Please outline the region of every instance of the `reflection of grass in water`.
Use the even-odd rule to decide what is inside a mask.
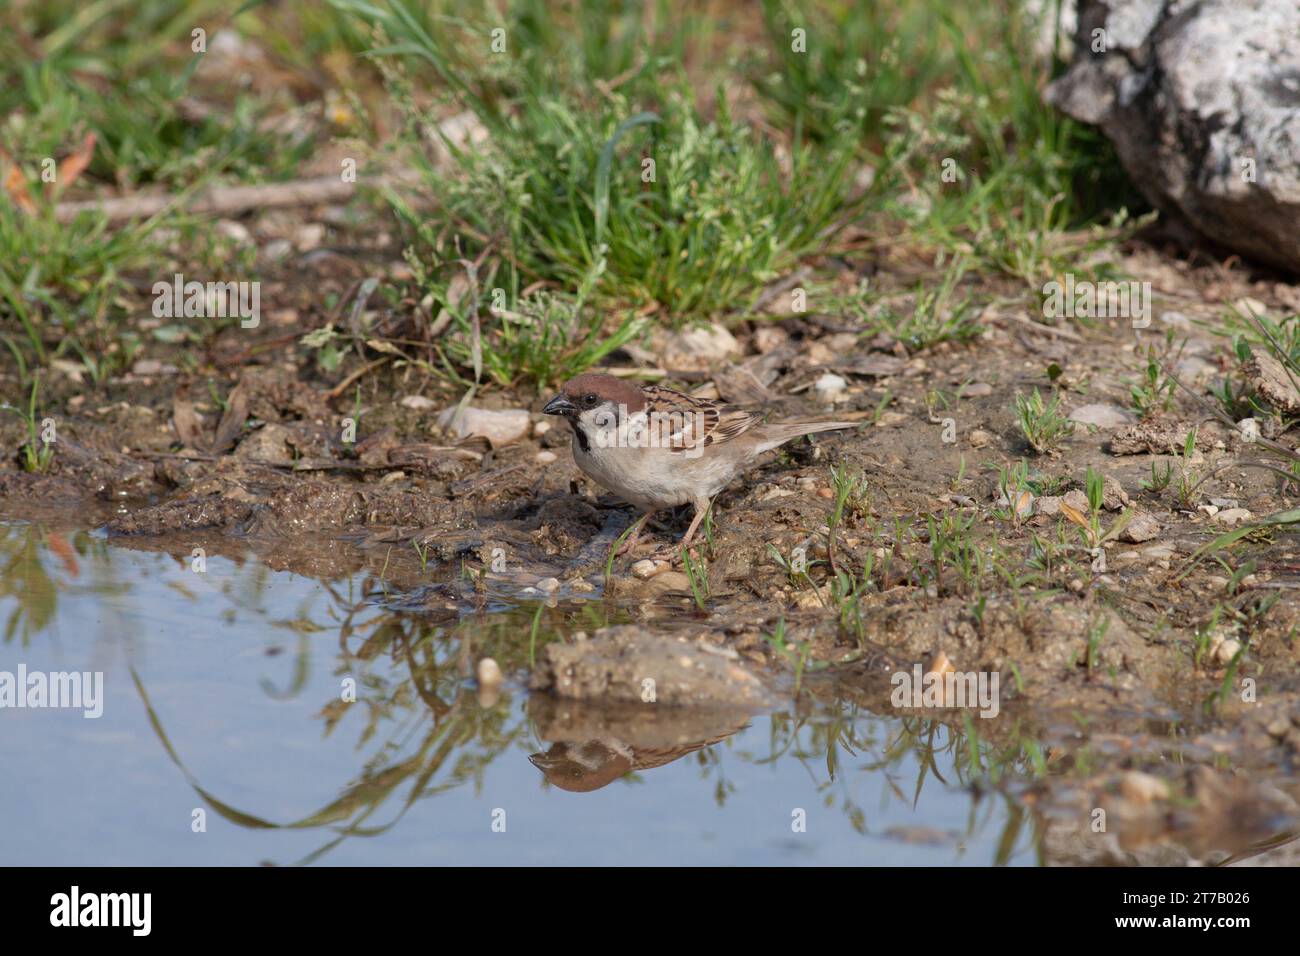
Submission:
[[[193,776],[173,745],[138,673],[132,674],[151,723],[165,751],[212,810],[235,825],[250,829],[331,829],[331,837],[299,863],[313,862],[349,837],[378,836],[391,830],[415,802],[481,780],[489,763],[508,750],[533,743],[536,736],[527,719],[519,716],[505,698],[494,706],[483,706],[463,680],[483,655],[497,659],[506,673],[522,673],[538,646],[619,621],[623,612],[595,603],[567,609],[538,604],[441,623],[428,618],[372,611],[368,578],[353,577],[341,588],[326,582],[272,626],[295,633],[298,646],[290,680],[282,688],[264,679],[263,692],[277,701],[295,698],[307,688],[313,650],[331,652],[335,678],[356,680],[356,704],[333,698],[321,708],[324,737],[334,735],[345,720],[352,720],[362,767],[337,796],[303,817],[281,823],[227,803]],[[770,754],[739,756],[755,765],[794,759],[807,769],[819,793],[826,795],[852,769],[881,773],[891,793],[915,807],[926,778],[932,774],[945,786],[967,787],[1042,772],[1041,750],[1030,739],[1002,748],[982,739],[969,728],[952,728],[918,716],[881,724],[854,703],[838,701],[800,716],[772,715]],[[53,619],[58,592],[66,586],[47,557],[46,532],[32,526],[0,527],[0,586],[16,601],[23,634],[37,633]],[[260,596],[274,575],[258,562],[249,562],[220,589],[242,609],[266,617]],[[702,779],[712,781],[713,798],[720,807],[737,787],[725,772],[724,756],[736,750],[712,746],[693,755]],[[112,574],[109,545],[80,534],[72,538],[80,556],[95,555],[96,573]],[[999,863],[1021,844],[1025,815],[1012,805],[999,851]],[[911,753],[920,765],[910,801],[895,778],[897,767]],[[868,833],[867,816],[845,790],[840,803],[857,832]],[[984,826],[1000,804],[973,805],[969,834]],[[124,594],[130,586],[104,578],[91,585],[96,593]],[[339,653],[318,638],[326,632],[337,633]],[[61,545],[47,550],[59,558]],[[392,811],[375,823],[385,806]]]
[[[45,629],[53,619],[57,601],[57,592],[53,581],[42,560],[40,545],[40,533],[34,525],[24,527],[11,526],[0,528],[0,599],[13,601],[14,608],[5,623],[3,643],[10,644],[16,635],[21,635],[21,645],[27,648],[33,635]]]
[[[336,676],[356,681],[356,702],[333,699],[321,708],[325,736],[330,736],[354,708],[364,713],[357,748],[382,740],[362,767],[361,777],[344,788],[340,796],[307,816],[279,824],[226,803],[199,783],[173,747],[136,671],[131,672],[153,728],[165,750],[194,789],[217,814],[237,826],[254,829],[310,829],[330,826],[338,835],[298,862],[310,864],[350,836],[376,836],[391,830],[415,802],[473,782],[480,785],[485,767],[508,748],[532,737],[526,720],[507,725],[512,713],[507,700],[485,707],[463,682],[474,661],[486,655],[496,658],[507,673],[523,670],[530,649],[519,637],[528,620],[527,609],[493,615],[468,617],[455,624],[439,624],[423,618],[387,613],[363,620],[358,613],[373,607],[365,596],[350,601],[326,586],[333,599],[341,651]],[[610,609],[588,604],[573,612],[539,606],[532,616],[535,637],[554,641],[560,633],[610,624]],[[280,700],[296,697],[306,685],[311,633],[326,630],[307,619],[305,607],[296,620],[279,623],[299,633],[299,655],[292,684],[282,693],[263,680],[263,691]],[[399,680],[391,680],[371,665],[385,658],[407,671]],[[401,806],[388,821],[372,825],[368,821],[395,797]]]
[[[88,559],[93,573],[93,582],[83,586],[98,595],[126,593],[130,588],[116,579],[112,564],[107,558],[108,544],[83,533],[67,535],[49,530],[38,524],[0,524],[0,601],[11,600],[14,608],[5,621],[2,644],[10,644],[18,636],[24,649],[30,645],[32,637],[45,631],[54,621],[60,592],[73,590],[81,573],[81,559]],[[53,569],[56,562],[62,566],[62,572]]]
[[[570,611],[542,606],[442,623],[389,613],[361,621],[351,612],[358,608],[343,609],[340,636],[350,650],[340,657],[335,676],[357,680],[356,704],[333,699],[321,710],[326,737],[334,733],[352,710],[360,708],[358,747],[368,750],[360,774],[334,799],[303,817],[282,824],[226,803],[194,778],[173,746],[138,674],[132,674],[152,725],[164,748],[202,799],[223,819],[248,829],[331,829],[332,837],[297,863],[313,863],[349,837],[373,837],[389,832],[416,802],[470,784],[481,785],[486,767],[505,752],[536,739],[528,721],[505,699],[485,706],[463,680],[481,656],[495,656],[507,673],[522,671],[530,648],[521,637],[534,621],[540,636],[602,626],[610,612],[593,605]],[[857,705],[836,701],[829,720],[773,714],[769,755],[740,755],[757,766],[789,757],[808,768],[818,792],[826,795],[847,769],[881,772],[891,791],[906,800],[891,770],[911,753],[921,765],[911,803],[914,807],[929,773],[949,787],[991,778],[996,768],[1025,772],[1024,752],[1000,751],[970,735],[929,720],[909,718],[889,724],[879,723]],[[713,781],[713,797],[720,807],[736,787],[724,774],[723,748],[709,747],[694,756],[702,778]],[[1007,859],[1020,847],[1025,814],[1012,806],[1000,844],[999,863]],[[852,827],[867,835],[866,814],[845,794],[841,803]],[[984,827],[1000,805],[990,800],[981,811],[973,804],[968,835]],[[404,673],[384,673],[373,664],[386,659]],[[867,758],[849,769],[846,756]],[[890,737],[878,740],[875,734],[888,725]],[[375,823],[385,805],[393,810]],[[813,768],[824,762],[824,776]]]
[[[170,758],[182,770],[191,786],[217,814],[239,827],[258,829],[311,829],[329,826],[337,835],[297,863],[311,863],[351,836],[378,836],[393,828],[415,802],[480,777],[482,770],[495,756],[526,735],[522,723],[507,729],[508,707],[481,708],[471,692],[459,688],[448,701],[429,685],[416,680],[404,682],[389,694],[377,690],[367,697],[364,684],[357,702],[365,702],[367,717],[360,744],[373,736],[380,722],[408,710],[410,719],[396,726],[356,780],[344,788],[340,796],[310,814],[287,823],[276,823],[229,805],[201,786],[172,746],[135,670],[131,672],[153,727]],[[394,816],[374,825],[368,821],[395,796],[401,803]],[[407,756],[394,760],[389,756],[419,739]],[[412,692],[427,703],[432,695],[434,707],[417,708]],[[338,723],[337,717],[327,714],[326,735]],[[399,788],[409,784],[405,794],[398,797]],[[421,736],[420,725],[429,723]]]
[[[972,790],[973,796],[965,837],[969,839],[985,827],[1000,807],[1005,806],[1007,817],[994,862],[1005,865],[1020,847],[1028,813],[1007,793],[1002,804],[985,800],[983,814],[979,811],[982,794],[1010,777],[1038,777],[1046,774],[1040,743],[1021,734],[1018,720],[1011,735],[1012,743],[1002,747],[981,739],[968,715],[960,728],[927,717],[907,716],[894,720],[880,718],[851,701],[837,700],[825,704],[829,710],[796,715],[778,714],[772,715],[768,757],[755,759],[755,763],[768,764],[789,756],[800,761],[830,806],[835,784],[846,780],[843,754],[868,757],[852,769],[880,773],[893,797],[916,810],[926,778],[933,775],[944,787]],[[841,786],[841,807],[856,833],[869,834],[866,812],[849,797],[846,786]],[[895,770],[910,754],[917,762],[917,775],[910,799],[896,778]],[[1035,823],[1028,836],[1041,863],[1041,830]],[[939,769],[941,757],[949,768],[948,777]],[[813,762],[826,766],[823,780]],[[882,738],[876,734],[887,729],[888,735]]]

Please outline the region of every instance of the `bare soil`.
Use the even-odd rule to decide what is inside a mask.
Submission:
[[[42,410],[59,428],[53,463],[42,475],[21,470],[16,452],[26,435],[14,417],[0,418],[0,498],[5,516],[98,526],[120,546],[175,553],[253,554],[271,566],[325,578],[365,568],[383,576],[393,608],[416,613],[489,613],[492,602],[548,602],[563,608],[612,601],[627,629],[549,649],[533,678],[544,688],[568,680],[566,698],[636,701],[643,660],[600,667],[599,653],[672,655],[666,639],[688,649],[677,702],[753,706],[798,688],[891,714],[889,673],[944,654],[958,670],[998,671],[1006,699],[1001,720],[975,722],[979,737],[1012,748],[1029,739],[1042,742],[1048,775],[1014,784],[1017,797],[1050,822],[1050,838],[1080,863],[1167,854],[1171,834],[1185,859],[1217,849],[1246,850],[1272,834],[1300,826],[1300,603],[1300,549],[1293,534],[1256,535],[1232,553],[1231,567],[1256,562],[1254,572],[1229,593],[1229,568],[1204,560],[1188,573],[1188,556],[1227,527],[1205,509],[1180,508],[1171,490],[1152,494],[1139,484],[1196,423],[1201,474],[1250,454],[1240,440],[1181,392],[1169,413],[1126,429],[1079,427],[1055,455],[1035,455],[1018,431],[1016,393],[1049,389],[1052,365],[1067,409],[1099,404],[1130,410],[1129,390],[1168,326],[1187,340],[1177,364],[1182,381],[1196,390],[1237,370],[1227,345],[1194,323],[1216,321],[1227,303],[1249,295],[1274,311],[1295,311],[1300,287],[1178,259],[1137,243],[1126,252],[1125,271],[1153,285],[1157,309],[1150,329],[1137,333],[1119,319],[1046,328],[1018,304],[987,307],[979,340],[910,354],[902,343],[860,339],[842,317],[808,314],[731,326],[745,353],[706,371],[668,369],[668,380],[737,402],[763,396],[778,415],[820,414],[810,383],[829,370],[850,383],[837,415],[859,413],[864,427],[802,443],[763,463],[716,501],[711,545],[703,547],[709,591],[701,611],[679,561],[644,579],[629,568],[679,537],[690,515],[678,515],[605,576],[608,551],[633,515],[573,467],[566,430],[553,428],[498,448],[444,434],[434,418],[464,393],[410,366],[379,365],[342,390],[337,387],[360,360],[328,375],[299,337],[331,318],[321,304],[329,292],[346,299],[363,275],[401,274],[380,251],[357,257],[326,250],[300,256],[266,300],[280,303],[260,328],[223,330],[191,369],[161,347],[133,372],[94,389],[65,376],[44,382]],[[998,501],[996,469],[1022,459],[1057,481],[1056,496],[1080,488],[1090,464],[1119,486],[1103,526],[1116,519],[1123,500],[1155,520],[1155,535],[1142,542],[1107,541],[1104,572],[1082,564],[1043,587],[990,586],[978,596],[956,582],[919,583],[911,567],[925,555],[925,516],[975,515],[975,537],[1031,561],[1037,538],[1078,537],[1060,516],[1032,512],[1012,520]],[[890,563],[861,602],[862,638],[844,624],[825,583],[831,463],[849,463],[868,476],[869,494],[846,512],[835,545],[842,566]],[[1226,498],[1259,517],[1297,506],[1296,489],[1265,472],[1230,467],[1200,487],[1196,504]],[[851,281],[866,272],[903,307],[921,267],[912,260],[820,262],[819,270]],[[1220,654],[1196,654],[1197,630],[1213,626],[1247,646],[1233,674]],[[487,388],[475,405],[526,408],[536,424],[547,395]],[[589,739],[555,701],[541,704],[559,750]],[[791,578],[771,557],[805,547],[817,588]],[[1096,808],[1109,808],[1116,840],[1103,851],[1085,837]],[[400,307],[377,316],[385,335],[417,337]],[[1008,289],[991,279],[970,291],[997,302]],[[1133,774],[1154,775],[1169,789],[1153,798]],[[726,706],[696,741],[726,733]],[[1213,615],[1219,603],[1241,612],[1244,626]],[[645,744],[684,746],[682,728]],[[780,627],[804,663],[769,639]],[[963,713],[946,710],[928,714],[963,727]],[[1248,610],[1273,594],[1281,598],[1257,618]],[[407,408],[401,398],[429,397],[434,407]],[[355,443],[342,440],[348,417],[358,422]],[[953,419],[957,441],[943,441],[944,419]],[[628,724],[603,710],[596,723]]]

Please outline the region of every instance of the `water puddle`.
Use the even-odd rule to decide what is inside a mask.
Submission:
[[[368,567],[323,561],[320,578],[275,569],[253,557],[207,556],[200,574],[190,554],[126,549],[89,534],[15,523],[0,525],[0,673],[88,675],[80,707],[12,707],[0,711],[7,786],[0,789],[1,857],[14,864],[500,864],[555,863],[1032,864],[1043,862],[1039,824],[1011,795],[987,786],[989,757],[941,722],[881,716],[825,688],[784,710],[758,714],[624,710],[564,702],[528,691],[521,681],[539,645],[568,629],[608,622],[597,605],[553,609],[537,605],[459,607],[437,587],[395,595]],[[517,679],[496,693],[481,691],[471,678],[474,661],[487,653]]]

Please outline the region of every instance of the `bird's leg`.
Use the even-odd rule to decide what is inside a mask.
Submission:
[[[643,529],[646,523],[654,512],[646,512],[631,526],[629,535],[616,552],[615,556],[630,552],[636,544]]]
[[[695,513],[685,535],[680,543],[680,547],[684,550],[688,547],[696,530],[703,519],[708,512],[712,502],[706,499],[701,505],[700,501],[695,503]]]

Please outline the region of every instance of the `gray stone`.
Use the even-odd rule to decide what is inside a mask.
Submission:
[[[1156,519],[1150,515],[1142,512],[1136,512],[1130,521],[1120,533],[1119,537],[1121,541],[1132,543],[1141,543],[1156,538],[1160,531],[1160,526]]]
[[[1070,412],[1069,420],[1083,424],[1095,426],[1099,428],[1112,429],[1132,424],[1137,420],[1133,414],[1122,408],[1108,404],[1088,404],[1077,408]]]
[[[1131,179],[1153,204],[1223,246],[1289,271],[1300,274],[1300,2],[1282,0],[1080,0],[1075,57],[1068,72],[1048,87],[1045,98],[1078,120],[1099,125],[1114,144]]]

